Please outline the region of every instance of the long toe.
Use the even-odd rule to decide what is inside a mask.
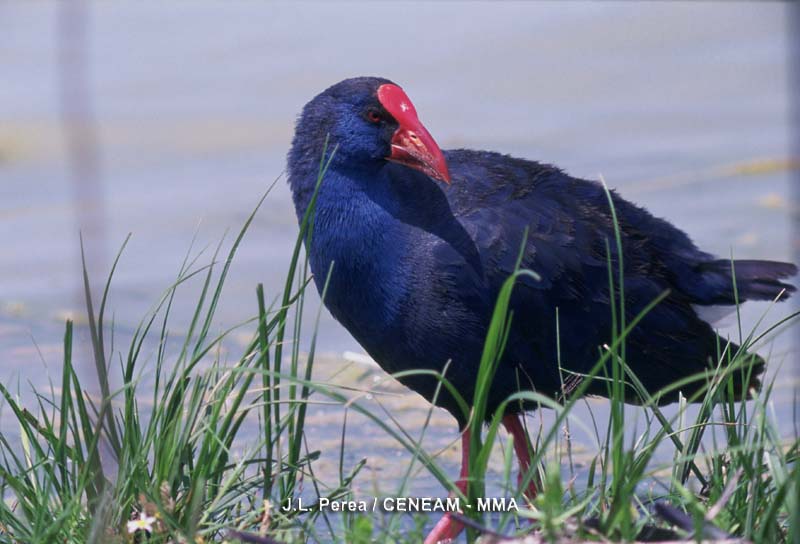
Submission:
[[[453,519],[450,513],[446,513],[439,521],[433,529],[427,536],[423,544],[435,544],[452,542],[461,532],[464,528],[463,524]]]

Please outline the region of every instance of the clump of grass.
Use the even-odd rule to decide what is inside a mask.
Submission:
[[[108,296],[117,257],[97,307],[84,270],[89,335],[100,394],[95,396],[76,370],[73,323],[66,322],[61,380],[48,391],[34,389],[28,399],[0,384],[0,393],[20,431],[17,437],[0,434],[0,542],[187,542],[247,538],[252,542],[419,541],[429,516],[394,513],[331,513],[319,508],[319,498],[357,498],[352,485],[366,460],[345,467],[345,451],[368,449],[344,441],[348,413],[357,413],[408,450],[409,465],[395,492],[405,496],[416,466],[452,492],[459,493],[448,473],[421,446],[430,418],[416,437],[391,415],[331,384],[312,380],[317,332],[311,330],[309,354],[300,353],[305,291],[311,279],[301,245],[312,243],[313,201],[303,220],[283,289],[270,300],[260,284],[253,299],[254,318],[218,333],[213,321],[231,263],[252,218],[252,214],[221,262],[219,246],[207,266],[197,266],[197,258],[186,257],[175,281],[136,328],[126,349],[115,350],[113,326],[106,318]],[[625,338],[657,299],[640,315],[626,321],[619,263],[609,262],[609,289],[615,294],[612,315],[614,336],[592,371],[558,402],[533,392],[513,394],[502,407],[524,400],[552,409],[554,422],[536,436],[532,471],[518,484],[511,468],[512,447],[498,438],[502,410],[487,415],[485,401],[513,316],[507,311],[516,279],[536,274],[518,269],[502,288],[487,337],[472,407],[460,402],[471,427],[470,479],[465,500],[471,504],[486,494],[491,456],[501,450],[505,476],[498,487],[521,506],[521,510],[487,514],[470,511],[468,540],[488,535],[521,535],[534,531],[547,540],[631,540],[658,529],[696,538],[727,534],[760,542],[800,542],[800,442],[781,436],[771,406],[772,384],[767,384],[752,402],[733,402],[727,394],[733,373],[748,366],[747,350],[795,315],[780,321],[764,333],[739,339],[743,349],[735,353],[720,345],[719,367],[711,374],[686,379],[709,380],[694,413],[685,401],[669,416],[625,364]],[[337,479],[328,483],[314,469],[321,454],[306,431],[306,409],[312,401],[338,405],[344,418]],[[562,429],[577,425],[593,432],[598,447],[584,470],[585,486],[563,480],[562,471],[576,466],[570,439],[561,437]],[[581,421],[575,414],[590,377],[608,382],[611,411],[606,421]],[[189,279],[202,280],[194,311],[182,336],[171,338],[171,308]],[[626,388],[638,391],[645,427],[634,429],[623,408]],[[252,340],[231,363],[224,344],[230,332],[242,328],[252,331]],[[151,532],[128,533],[129,520],[150,519]],[[301,495],[308,501],[309,512],[280,509]],[[540,495],[528,503],[520,493],[536,477]],[[656,452],[668,447],[675,453],[667,464],[655,460]],[[459,398],[445,371],[439,378],[440,386]],[[320,165],[317,189],[323,178],[334,149]]]
[[[305,468],[319,453],[302,450],[305,408],[310,389],[301,381],[298,349],[292,349],[286,397],[281,398],[281,377],[286,328],[293,323],[297,337],[302,317],[303,292],[308,283],[307,268],[299,259],[299,248],[309,220],[304,221],[279,304],[266,306],[263,285],[256,289],[258,316],[221,333],[213,333],[214,316],[233,257],[263,198],[231,246],[226,258],[219,263],[220,246],[207,266],[195,267],[197,258],[184,260],[177,278],[135,330],[127,351],[114,352],[112,326],[105,319],[110,284],[120,256],[115,260],[99,304],[96,308],[85,266],[84,277],[89,331],[100,395],[93,395],[76,371],[73,355],[74,324],[66,322],[60,388],[51,386],[49,393],[33,389],[35,413],[3,384],[0,391],[19,427],[18,443],[0,434],[0,487],[4,500],[0,505],[0,537],[19,542],[89,542],[130,541],[126,522],[146,516],[151,541],[191,541],[221,537],[230,527],[259,527],[287,534],[300,524],[291,516],[276,517],[269,505],[292,497]],[[170,314],[180,287],[196,276],[203,280],[186,333],[177,342],[169,336]],[[223,342],[234,329],[255,324],[255,340],[231,366],[222,361]],[[241,433],[245,419],[261,415],[260,434],[246,441]],[[306,381],[313,369],[313,353],[304,364]],[[251,387],[259,373],[263,378],[260,392]],[[114,389],[112,376],[118,372],[122,385]],[[148,349],[155,349],[154,362],[146,361]],[[111,349],[105,344],[111,332]],[[118,366],[110,361],[119,356]]]
[[[66,322],[61,388],[51,387],[49,395],[34,389],[35,415],[3,385],[0,390],[19,425],[20,444],[12,444],[6,436],[0,437],[3,458],[0,464],[4,501],[0,506],[0,522],[5,533],[20,542],[68,541],[81,542],[127,541],[126,523],[144,511],[156,518],[151,531],[166,537],[191,541],[197,536],[213,536],[229,526],[256,524],[264,510],[256,492],[266,482],[258,473],[272,474],[271,464],[285,464],[282,480],[287,486],[306,460],[280,452],[277,439],[298,417],[296,409],[278,421],[270,435],[261,437],[247,450],[236,444],[244,419],[259,407],[250,387],[254,375],[240,371],[265,363],[267,351],[275,349],[275,343],[259,344],[260,357],[248,352],[230,367],[220,359],[223,340],[230,331],[212,334],[213,318],[231,262],[252,215],[215,276],[219,247],[210,265],[191,270],[192,263],[185,260],[177,279],[136,329],[126,353],[106,349],[106,335],[111,329],[104,319],[113,267],[97,312],[85,276],[88,322],[100,396],[93,396],[76,371],[73,356],[73,323]],[[169,335],[170,314],[178,289],[190,278],[204,275],[197,303],[184,338],[175,345]],[[285,319],[285,306],[269,315],[262,307],[258,327],[262,333],[276,329]],[[155,361],[146,368],[146,351],[155,345]],[[110,375],[119,372],[121,387],[114,389]],[[111,364],[111,355],[119,356],[119,366]],[[152,373],[153,384],[141,382]]]

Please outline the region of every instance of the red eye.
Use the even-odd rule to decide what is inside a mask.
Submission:
[[[371,110],[367,112],[367,117],[371,123],[378,123],[381,121],[381,117],[380,113],[375,110]]]

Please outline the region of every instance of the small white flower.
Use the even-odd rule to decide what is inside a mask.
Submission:
[[[144,512],[141,512],[138,519],[131,520],[127,522],[127,529],[130,534],[134,533],[138,531],[143,530],[149,533],[152,532],[153,525],[157,519],[155,517],[149,516]]]

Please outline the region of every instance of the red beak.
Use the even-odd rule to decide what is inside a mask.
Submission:
[[[414,106],[403,90],[399,86],[392,84],[383,84],[378,88],[377,95],[378,99],[388,113],[392,115],[399,125],[391,140],[391,153],[387,160],[405,165],[420,171],[433,178],[448,184],[451,180],[445,157],[433,138],[419,120]]]

